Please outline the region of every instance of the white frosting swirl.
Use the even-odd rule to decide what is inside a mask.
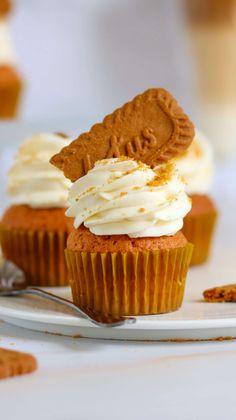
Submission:
[[[96,163],[94,168],[73,184],[69,194],[69,200],[70,206],[66,213],[70,217],[75,217],[74,227],[78,228],[82,223],[93,233],[97,235],[107,235],[126,234],[131,237],[157,237],[165,235],[173,235],[183,227],[183,218],[191,210],[191,203],[185,192],[185,187],[176,170],[174,164],[159,165],[155,171],[146,165],[138,163],[132,159],[107,159]]]
[[[11,38],[8,24],[4,19],[0,19],[0,65],[6,65],[11,64],[15,62],[15,55],[14,50],[12,46]]]
[[[64,147],[70,144],[71,139],[65,138],[56,134],[36,134],[26,140],[20,148],[17,154],[15,163],[9,172],[8,191],[12,204],[23,204],[28,205],[33,208],[43,208],[66,207],[68,199],[68,191],[72,184],[69,180],[64,177],[63,173],[49,162],[50,158]]]
[[[175,162],[180,174],[186,182],[186,190],[188,194],[206,194],[209,190],[211,186],[213,178],[213,152],[211,144],[208,140],[201,132],[197,131],[194,139],[192,143],[188,149],[179,157],[175,159]]]

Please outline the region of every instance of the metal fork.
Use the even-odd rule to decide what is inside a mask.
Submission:
[[[5,261],[0,268],[0,296],[11,296],[34,295],[57,303],[63,306],[74,310],[81,318],[89,320],[94,324],[100,327],[115,327],[130,324],[134,324],[137,320],[133,317],[125,317],[102,313],[90,308],[77,307],[74,303],[66,299],[65,299],[41,289],[34,287],[25,287],[25,277],[23,272],[11,262]]]

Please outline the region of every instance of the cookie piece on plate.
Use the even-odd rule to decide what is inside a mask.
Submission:
[[[230,285],[219,286],[207,290],[203,292],[204,299],[208,302],[236,302],[236,284],[228,284]]]

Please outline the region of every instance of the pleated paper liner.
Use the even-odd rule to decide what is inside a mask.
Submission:
[[[21,77],[18,73],[17,69],[11,66],[7,65],[0,65],[0,118],[14,118],[17,114],[23,85]]]
[[[206,214],[194,215],[187,216],[184,220],[184,225],[182,231],[188,241],[194,244],[192,259],[190,265],[194,265],[201,264],[207,261],[209,257],[210,252],[215,228],[217,219],[217,211],[210,213]]]
[[[0,86],[0,118],[12,118],[16,117],[18,110],[21,93],[21,87],[19,86]]]
[[[66,246],[67,236],[68,235],[66,231],[57,232],[53,231],[27,231],[15,229],[8,229],[1,227],[0,232],[2,251],[5,258],[12,261],[24,271],[28,284],[36,286],[63,286],[68,285],[68,274],[65,261],[64,250]]]
[[[116,315],[134,315],[155,314],[175,311],[181,306],[184,293],[186,277],[192,254],[192,244],[188,244],[184,247],[176,248],[165,250],[128,252],[124,253],[113,253],[109,252],[105,253],[94,253],[74,251],[66,249],[66,256],[70,277],[70,282],[74,303],[80,306],[91,308],[104,313],[108,313]]]

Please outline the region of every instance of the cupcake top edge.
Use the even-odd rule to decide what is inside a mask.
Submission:
[[[191,210],[191,202],[185,191],[185,186],[173,162],[163,163],[156,166],[155,170],[143,163],[126,157],[106,159],[96,162],[94,167],[84,176],[76,181],[72,186],[69,193],[69,208],[65,214],[69,217],[74,217],[74,227],[77,228],[83,224],[95,235],[118,235],[125,234],[132,238],[170,236],[175,234],[182,229],[184,216]]]
[[[14,164],[9,172],[7,190],[9,198],[12,205],[27,205],[33,208],[62,208],[67,207],[68,191],[71,185],[70,181],[64,177],[63,173],[48,162],[52,155],[59,151],[64,145],[68,145],[71,141],[71,139],[63,137],[59,134],[47,133],[39,133],[27,138],[20,147],[16,155]]]

